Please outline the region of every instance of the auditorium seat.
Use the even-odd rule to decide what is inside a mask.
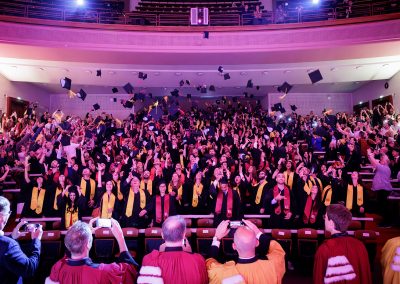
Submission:
[[[98,262],[104,262],[108,261],[114,257],[115,247],[115,242],[114,237],[110,229],[106,228],[100,228],[95,231],[95,237],[93,241],[93,245],[94,257]]]
[[[196,239],[196,244],[197,252],[201,254],[202,256],[206,258],[208,254],[210,246],[211,246],[212,242],[212,238],[214,237],[215,233],[215,228],[198,228],[196,234],[197,238]]]
[[[136,228],[122,228],[123,233],[128,250],[132,257],[136,257],[136,255],[142,253],[143,251],[139,243],[138,237],[139,233],[139,230]]]
[[[286,256],[287,256],[291,255],[293,242],[292,239],[292,235],[290,230],[288,229],[272,229],[272,230],[271,234],[273,238],[279,242],[284,250],[285,250]]]
[[[200,227],[207,227],[205,228],[213,227],[213,219],[209,218],[202,218],[197,220],[197,226]]]
[[[238,256],[238,254],[236,250],[234,250],[232,246],[233,242],[233,238],[229,237],[227,238],[223,238],[221,241],[222,252],[224,257],[225,257],[225,261],[234,260],[236,260]]]
[[[145,231],[145,254],[149,253],[154,250],[158,250],[163,241],[161,237],[161,228],[156,227],[152,227],[150,228],[146,228]]]
[[[368,253],[369,258],[369,262],[372,270],[374,269],[374,261],[376,256],[377,246],[377,242],[378,236],[376,232],[371,230],[358,230],[354,232],[355,239],[356,238],[360,240],[364,243]]]
[[[318,234],[317,230],[309,228],[301,228],[303,229],[298,229],[297,234],[297,247],[300,266],[307,272],[312,272],[314,256],[318,248],[319,243],[318,240]]]

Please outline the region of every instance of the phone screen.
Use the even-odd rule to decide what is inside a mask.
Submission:
[[[103,219],[101,218],[97,220],[97,222],[96,226],[99,227],[106,228],[110,228],[111,226],[111,219]]]

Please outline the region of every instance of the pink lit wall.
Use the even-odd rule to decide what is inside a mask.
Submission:
[[[363,86],[355,92],[353,94],[353,100],[355,105],[360,102],[364,102],[369,101],[372,107],[372,100],[379,98],[380,96],[384,96],[393,95],[393,104],[397,113],[400,109],[400,71],[389,80],[385,81],[387,80],[372,81],[367,84]],[[390,86],[386,90],[384,86],[387,81]]]
[[[48,111],[50,104],[50,95],[42,89],[30,83],[18,82],[12,82],[5,78],[4,76],[0,75],[0,109],[6,112],[7,104],[7,96],[16,98],[19,97],[23,100],[31,102],[38,102],[38,112]]]

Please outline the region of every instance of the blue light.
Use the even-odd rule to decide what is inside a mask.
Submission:
[[[85,3],[85,1],[83,0],[76,0],[76,5],[79,6],[83,6]]]
[[[312,3],[315,4],[319,4],[319,0],[312,0]]]

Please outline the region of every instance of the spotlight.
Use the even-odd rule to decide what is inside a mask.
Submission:
[[[83,0],[76,0],[76,5],[79,6],[83,6],[85,3],[85,1]]]
[[[312,3],[315,4],[319,4],[319,0],[312,0]]]

